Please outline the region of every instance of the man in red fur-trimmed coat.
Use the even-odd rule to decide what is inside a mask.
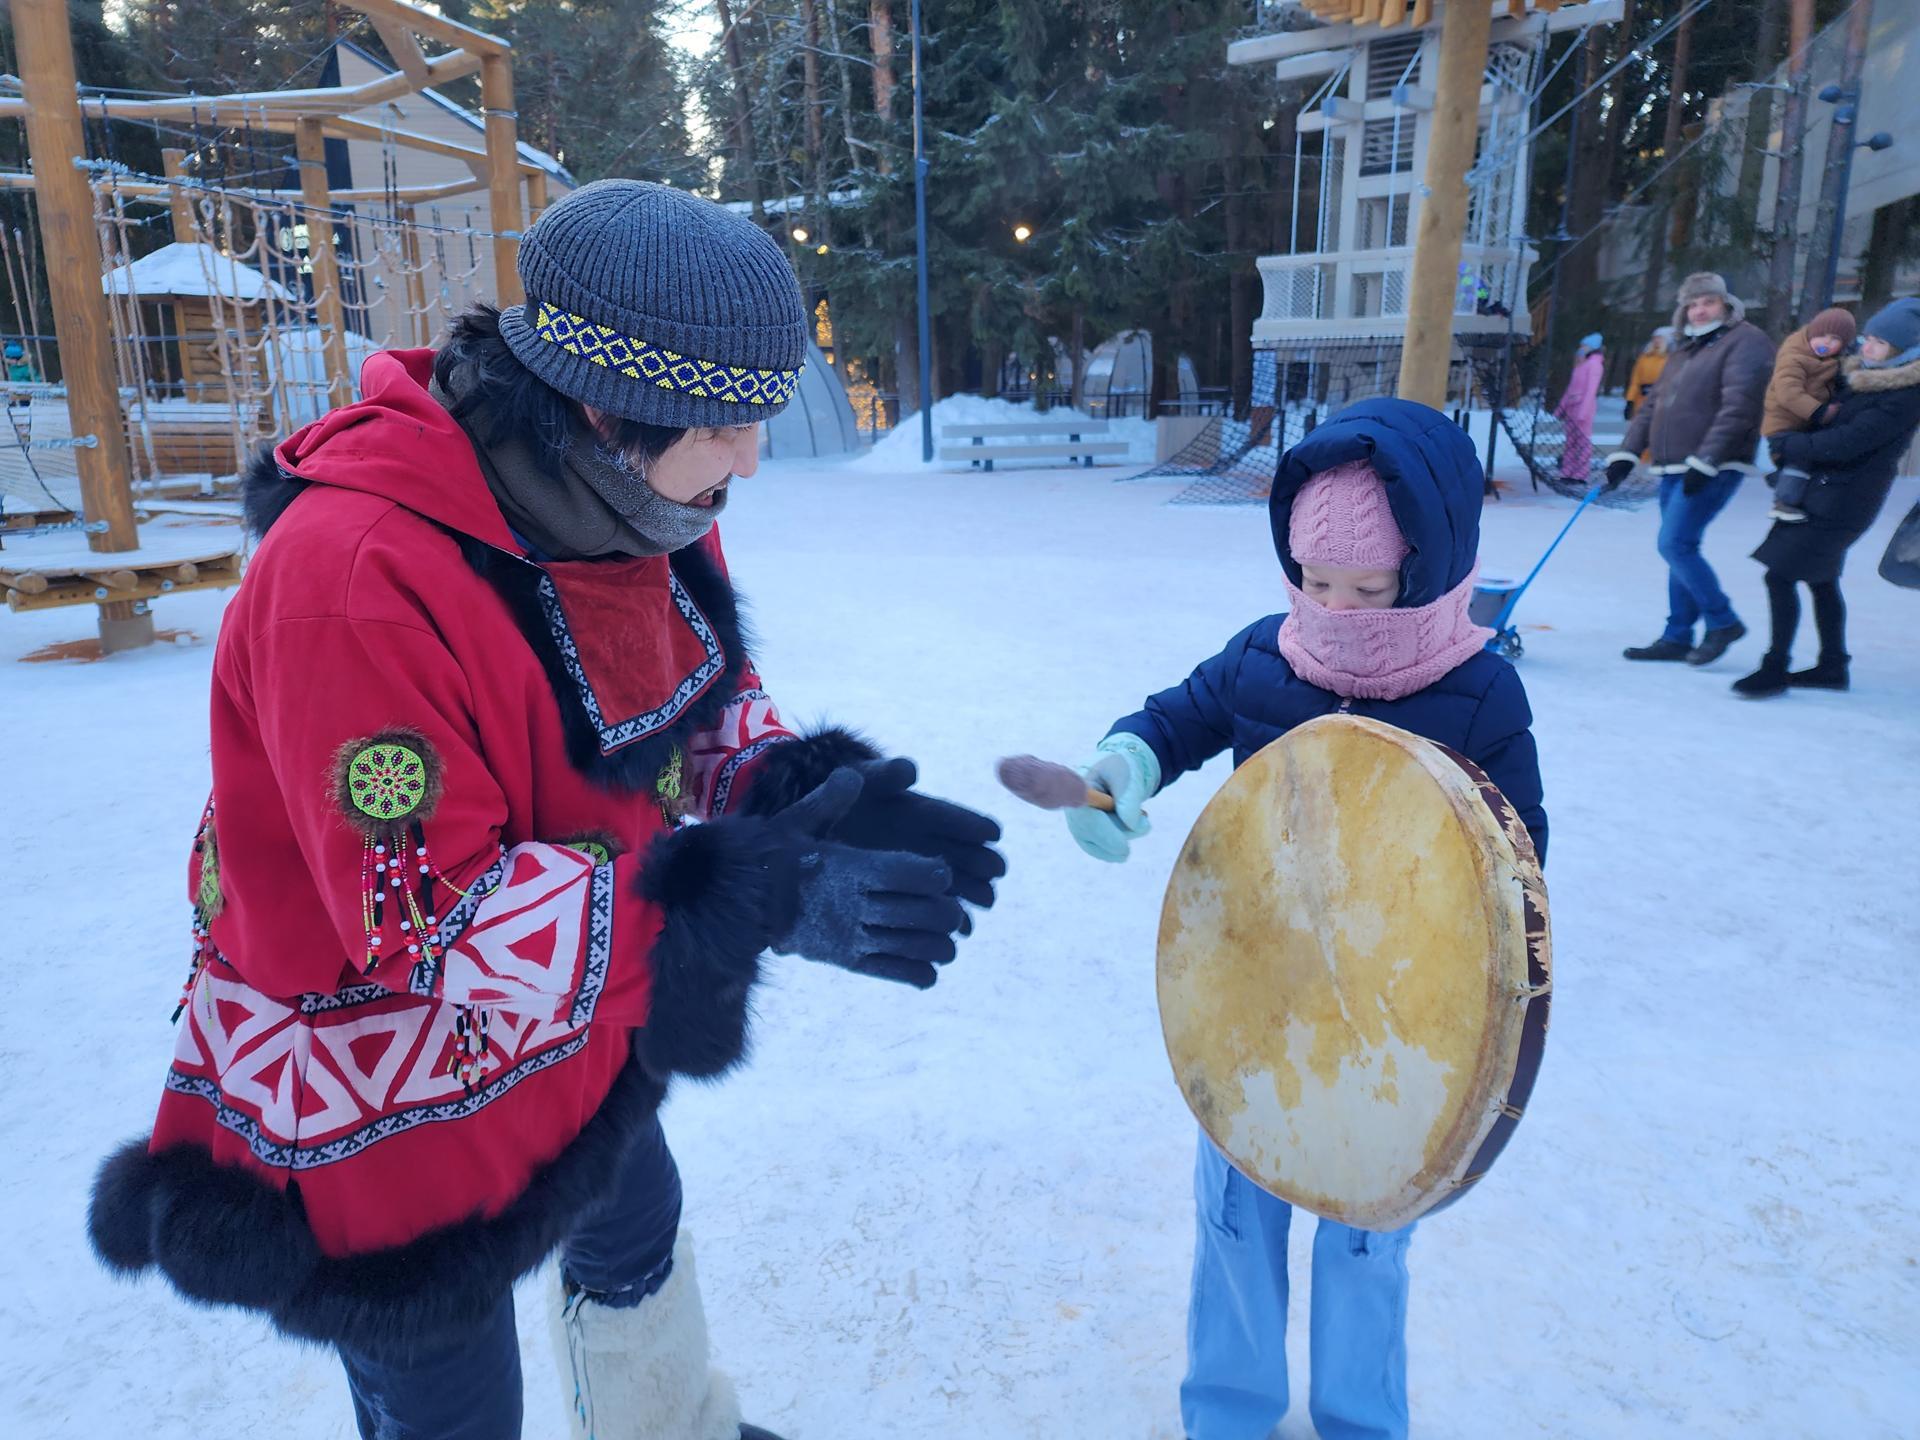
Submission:
[[[760,955],[769,948],[926,988],[1004,869],[989,818],[913,791],[915,769],[840,729],[796,737],[759,687],[714,527],[732,479],[757,467],[757,425],[789,401],[806,351],[807,310],[779,245],[745,219],[672,189],[613,180],[585,187],[548,210],[522,241],[523,307],[469,312],[442,349],[376,354],[362,372],[363,395],[264,454],[245,481],[248,520],[263,537],[219,636],[212,697],[213,790],[189,866],[197,945],[156,1125],[102,1167],[89,1219],[96,1251],[116,1271],[158,1270],[186,1297],[264,1312],[282,1332],[339,1348],[362,1436],[393,1440],[514,1440],[522,1417],[511,1283],[560,1250],[551,1310],[573,1433],[611,1440],[725,1440],[754,1436],[709,1357],[676,1173],[656,1116],[671,1076],[720,1074],[741,1058]]]

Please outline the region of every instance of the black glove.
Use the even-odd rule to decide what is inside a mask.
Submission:
[[[914,792],[918,769],[910,759],[894,758],[857,762],[853,767],[865,782],[856,802],[831,832],[832,838],[867,849],[904,851],[944,861],[952,872],[951,894],[983,909],[992,906],[994,898],[992,882],[1007,872],[1006,860],[989,845],[1001,837],[1001,828],[991,817],[952,802]]]
[[[812,792],[767,821],[770,833],[783,841],[779,864],[790,886],[787,903],[774,923],[772,949],[924,989],[936,983],[936,966],[947,964],[957,954],[953,933],[962,929],[966,911],[948,892],[954,881],[950,868],[936,858],[892,850],[868,849],[830,838],[862,798],[863,778],[855,768],[841,767]]]
[[[1627,459],[1616,459],[1606,466],[1606,488],[1610,491],[1617,489],[1631,474],[1634,468],[1634,461]]]
[[[1686,471],[1682,483],[1683,494],[1690,497],[1703,493],[1709,484],[1717,478],[1719,471],[1697,456],[1688,456],[1686,463]]]

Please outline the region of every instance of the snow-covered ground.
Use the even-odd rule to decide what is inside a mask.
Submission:
[[[1072,847],[1058,818],[1020,810],[994,789],[992,758],[1021,750],[1075,759],[1148,690],[1178,677],[1281,595],[1260,510],[1164,507],[1179,484],[1111,485],[1112,470],[912,474],[786,465],[740,487],[726,521],[733,571],[753,599],[767,675],[790,715],[848,718],[921,761],[927,785],[1001,813],[1012,870],[997,906],[936,990],[918,995],[799,962],[779,962],[762,1003],[757,1061],[734,1080],[678,1094],[668,1113],[719,1358],[737,1374],[751,1417],[792,1437],[1177,1437],[1194,1127],[1168,1075],[1154,1011],[1152,952],[1161,887],[1184,831],[1225,772],[1220,763],[1156,802],[1156,831],[1125,870],[1096,865]],[[1411,1388],[1417,1436],[1897,1440],[1920,1426],[1920,1141],[1912,1019],[1920,1002],[1914,863],[1920,852],[1920,598],[1875,579],[1872,563],[1917,486],[1903,481],[1849,578],[1857,690],[1744,704],[1726,686],[1763,647],[1751,638],[1712,671],[1624,664],[1618,649],[1656,634],[1665,600],[1651,512],[1589,511],[1523,604],[1530,686],[1552,813],[1557,996],[1547,1062],[1526,1124],[1489,1182],[1421,1230],[1412,1249]],[[221,595],[161,601],[159,622],[199,638],[100,663],[16,664],[35,647],[90,633],[90,612],[0,616],[9,1015],[1,1043],[0,1433],[45,1440],[350,1437],[349,1405],[330,1355],[275,1340],[261,1321],[193,1310],[156,1283],[117,1286],[88,1257],[81,1215],[97,1158],[149,1122],[172,1041],[167,1020],[188,954],[182,867],[206,786],[205,691]],[[1758,569],[1744,557],[1764,528],[1764,490],[1751,485],[1710,533],[1708,548],[1752,626],[1765,619]],[[1523,570],[1569,511],[1569,501],[1520,494],[1487,511],[1487,571]],[[559,1386],[532,1286],[522,1296],[530,1440],[562,1435]],[[1294,1228],[1294,1393],[1304,1397],[1307,1222]],[[1311,1435],[1297,1411],[1278,1434]]]

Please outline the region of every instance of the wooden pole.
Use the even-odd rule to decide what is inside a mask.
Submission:
[[[1473,158],[1477,138],[1479,99],[1490,40],[1491,8],[1482,0],[1449,0],[1443,15],[1425,181],[1426,195],[1421,206],[1407,302],[1407,329],[1398,386],[1399,396],[1440,409],[1446,401],[1459,263],[1467,212],[1466,172]]]
[[[183,244],[192,244],[198,239],[194,217],[192,196],[184,187],[176,186],[171,189],[168,197],[174,241]],[[164,174],[171,180],[183,180],[185,173],[184,163],[186,151],[167,147],[162,152]]]
[[[320,119],[302,119],[296,128],[296,149],[308,237],[308,250],[318,323],[322,330],[323,361],[328,381],[329,405],[336,408],[352,402],[353,381],[347,344],[344,299],[334,239],[334,225],[325,156],[325,139]]]
[[[481,73],[481,93],[485,124],[486,146],[490,161],[490,227],[494,233],[493,246],[496,303],[502,307],[519,304],[525,298],[517,272],[518,239],[523,225],[517,143],[517,123],[510,55],[490,54],[483,58]]]
[[[408,311],[408,343],[416,348],[431,345],[431,328],[428,317],[425,277],[418,229],[419,219],[417,207],[408,206],[403,213],[404,224],[401,233],[403,245],[403,262],[406,268],[406,303]]]
[[[76,163],[86,152],[65,0],[16,0],[12,10],[22,89],[27,105],[26,130],[36,181],[36,213],[45,255],[54,326],[74,437],[93,436],[94,444],[75,451],[90,550],[108,552],[131,551],[139,545],[130,489],[128,448],[112,357],[110,323],[88,179]],[[111,602],[100,607],[100,636],[105,652],[130,648],[153,641],[152,617],[129,602]]]
[[[545,172],[536,169],[526,175],[527,198],[528,206],[526,218],[527,228],[531,227],[550,203],[549,195],[548,176]]]

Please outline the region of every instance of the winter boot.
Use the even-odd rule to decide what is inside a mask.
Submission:
[[[1649,645],[1626,648],[1623,653],[1625,658],[1634,661],[1678,661],[1687,659],[1692,650],[1688,642],[1662,638]]]
[[[1760,666],[1756,671],[1733,683],[1732,688],[1737,695],[1748,699],[1769,698],[1784,694],[1788,686],[1787,655],[1770,650],[1762,658]]]
[[[731,1380],[710,1368],[707,1329],[695,1272],[690,1237],[682,1231],[676,1243],[672,1270],[662,1288],[633,1307],[614,1308],[567,1284],[556,1265],[549,1291],[550,1332],[570,1410],[568,1436],[573,1440],[776,1440],[769,1432],[742,1424]]]
[[[1747,630],[1743,623],[1736,621],[1729,626],[1707,629],[1704,633],[1700,644],[1689,651],[1685,658],[1689,664],[1697,667],[1708,665],[1719,659],[1733,644],[1746,635]]]
[[[1850,657],[1845,654],[1833,655],[1822,654],[1817,664],[1811,668],[1790,673],[1786,682],[1789,687],[1845,691],[1850,688],[1849,664]]]

